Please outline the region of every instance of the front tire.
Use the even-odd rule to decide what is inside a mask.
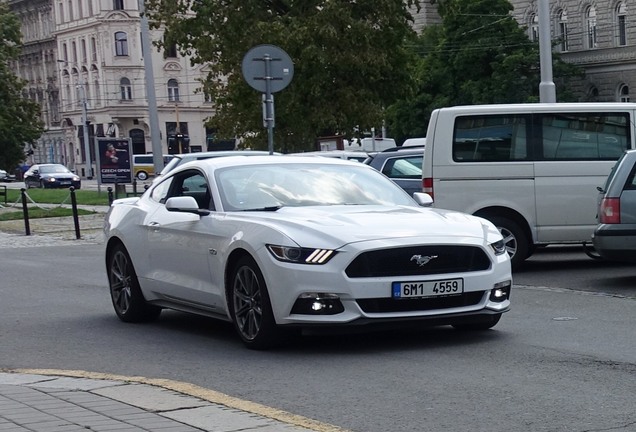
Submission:
[[[118,317],[125,322],[146,322],[156,320],[161,312],[161,308],[148,304],[143,296],[135,270],[129,255],[122,244],[117,244],[108,256],[108,276],[112,303]]]
[[[504,239],[506,250],[510,258],[513,269],[518,268],[530,255],[530,241],[517,223],[507,218],[495,216],[486,218],[493,223],[501,233]]]
[[[228,300],[230,311],[235,329],[243,342],[248,348],[261,350],[270,348],[278,344],[281,338],[281,332],[275,321],[266,285],[262,273],[254,260],[250,257],[244,256],[238,260],[234,268],[231,280],[230,293]]]
[[[148,178],[148,174],[147,173],[143,171],[139,171],[137,174],[137,177],[138,179],[143,181],[147,179]]]

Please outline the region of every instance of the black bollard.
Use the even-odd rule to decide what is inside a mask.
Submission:
[[[112,204],[114,200],[113,196],[113,192],[112,187],[108,187],[107,189],[108,193],[108,197],[109,205],[113,205]]]
[[[137,196],[137,180],[138,179],[134,178],[132,183],[133,191],[133,196]]]
[[[30,232],[30,228],[28,210],[25,188],[21,188],[21,195],[23,211],[25,227],[25,235],[29,236],[31,234]]]
[[[75,189],[72,185],[70,188],[71,201],[73,217],[75,229],[76,237],[76,239],[80,239],[80,230],[78,214],[77,203],[75,193]]]

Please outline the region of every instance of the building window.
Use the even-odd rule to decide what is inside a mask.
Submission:
[[[65,43],[62,45],[63,57],[64,62],[68,63],[68,51],[67,44]]]
[[[567,13],[565,10],[560,10],[558,13],[558,21],[557,25],[558,31],[558,35],[560,42],[560,48],[562,52],[568,51],[568,34]]]
[[[598,102],[599,100],[599,93],[598,89],[594,86],[592,86],[588,91],[587,97],[587,101],[590,102]]]
[[[630,101],[629,92],[629,88],[627,85],[623,84],[619,87],[619,102],[628,102]]]
[[[165,45],[164,46],[164,58],[176,58],[177,56],[177,45],[174,43],[170,43],[166,41],[164,41]]]
[[[75,64],[76,63],[78,62],[77,53],[77,45],[75,41],[73,41],[71,47],[72,45],[72,53],[71,51],[72,56],[72,60]]]
[[[175,102],[179,101],[179,85],[176,79],[170,79],[167,84],[168,92],[168,100],[172,102]]]
[[[59,5],[59,15],[60,19],[59,22],[61,23],[65,23],[64,8],[64,6],[62,2],[60,2]]]
[[[87,54],[86,41],[87,40],[83,39],[80,41],[81,51],[81,59],[83,63],[86,63],[87,61]]]
[[[69,0],[68,3],[68,7],[69,21],[73,21],[74,19],[73,0]]]
[[[590,49],[597,48],[597,30],[596,11],[593,6],[589,6],[586,10],[585,17],[587,36],[587,48]]]
[[[124,0],[113,0],[113,9],[116,10],[124,10]]]
[[[127,34],[124,32],[115,32],[115,44],[116,56],[128,56],[128,47]]]
[[[615,9],[615,16],[616,46],[623,46],[627,45],[626,35],[626,31],[627,7],[625,2],[619,2]]]
[[[132,98],[132,88],[131,83],[129,79],[125,77],[124,77],[120,79],[120,84],[121,100],[131,100]]]
[[[101,106],[100,89],[100,84],[99,79],[95,79],[94,84],[95,101],[94,102],[95,106]]]
[[[539,40],[539,18],[537,14],[533,13],[530,17],[530,27],[529,25],[530,32],[529,36],[532,42],[538,42]]]
[[[97,53],[96,40],[93,36],[93,38],[91,38],[91,58],[93,62],[96,62],[97,60]]]
[[[88,0],[88,16],[93,16],[94,12],[93,4],[93,0]]]

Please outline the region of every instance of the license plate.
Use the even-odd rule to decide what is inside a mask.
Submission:
[[[63,181],[59,183],[62,185],[69,185],[72,183],[69,181]]]
[[[392,282],[392,294],[393,298],[412,298],[431,297],[457,295],[463,293],[463,279],[459,278],[455,279],[450,279],[431,281],[399,282]]]

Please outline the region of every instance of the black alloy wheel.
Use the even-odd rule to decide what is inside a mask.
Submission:
[[[244,256],[239,260],[234,268],[228,301],[235,329],[246,346],[252,349],[267,349],[279,343],[281,332],[275,322],[267,289],[263,276],[255,261],[250,256]]]
[[[118,244],[113,249],[109,255],[108,262],[108,276],[112,303],[118,317],[125,322],[145,322],[157,319],[161,312],[161,308],[148,304],[142,294],[137,276],[130,257],[125,248],[122,244]]]

